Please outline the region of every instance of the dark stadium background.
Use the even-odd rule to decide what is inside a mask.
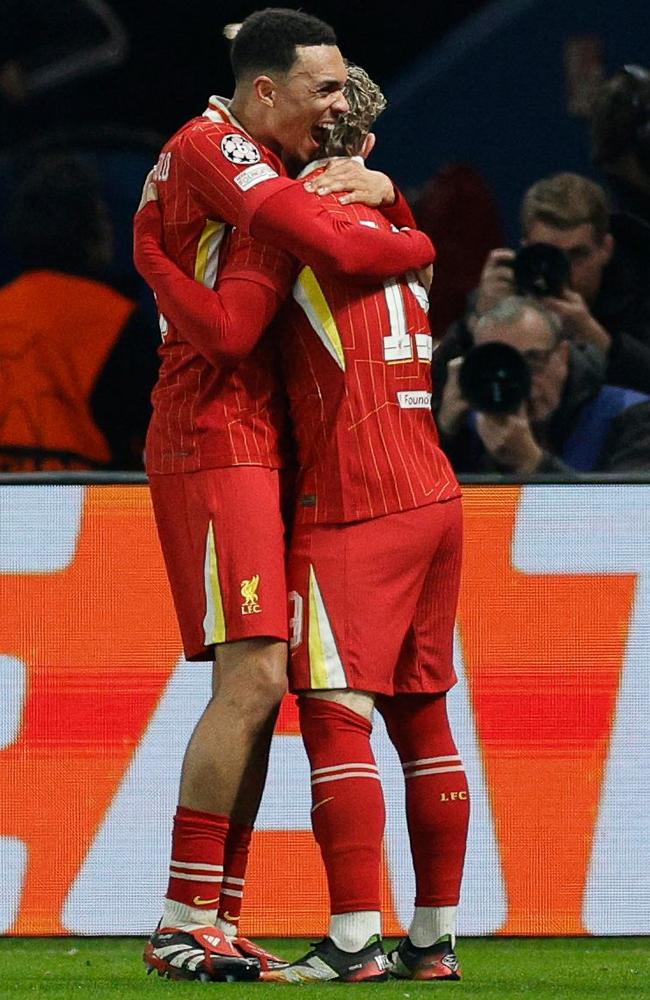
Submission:
[[[209,94],[230,95],[232,84],[226,42],[222,36],[222,27],[270,4],[211,0],[111,0],[110,5],[125,27],[129,48],[125,62],[116,67],[93,73],[16,108],[0,99],[0,145],[8,145],[31,138],[43,129],[64,128],[102,122],[151,131],[167,136],[188,118],[201,111]],[[485,4],[480,0],[456,0],[452,3],[405,1],[398,5],[382,0],[372,3],[336,1],[315,3],[287,4],[320,16],[335,26],[343,52],[363,64],[384,86],[405,71],[414,60],[468,14]],[[57,38],[39,37],[39,6],[31,0],[23,9],[17,0],[0,4],[0,63],[25,49],[59,45]],[[54,23],[66,24],[63,8],[52,16]],[[75,19],[71,20],[68,34],[75,31]]]
[[[88,80],[75,98],[77,120],[96,118],[157,130],[165,135],[199,110],[210,93],[230,94],[232,83],[225,42],[221,35],[223,25],[271,4],[248,2],[220,2],[213,0],[159,0],[112,0],[112,5],[129,32],[131,49],[125,67]],[[286,4],[323,17],[335,26],[344,54],[360,62],[384,84],[402,72],[416,56],[435,43],[445,31],[470,12],[483,5],[482,0],[455,0],[451,3],[409,1],[405,2],[332,0],[325,3]]]

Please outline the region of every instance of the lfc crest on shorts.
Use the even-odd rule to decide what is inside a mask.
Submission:
[[[261,608],[259,604],[258,591],[260,578],[258,574],[247,580],[241,580],[240,589],[241,594],[244,599],[241,609],[241,614],[250,614],[261,613]]]

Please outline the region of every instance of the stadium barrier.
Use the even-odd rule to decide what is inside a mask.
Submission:
[[[452,719],[472,792],[472,821],[460,919],[460,933],[534,935],[650,933],[650,675],[650,484],[465,486],[466,556],[456,635],[458,684],[450,697]],[[47,485],[46,477],[0,484],[0,921],[0,933],[19,935],[147,933],[156,924],[166,883],[169,836],[182,751],[209,692],[209,669],[184,661],[145,487],[71,476],[65,485]],[[309,780],[292,698],[285,699],[250,864],[245,911],[245,932],[258,935],[309,935],[323,932],[327,912],[326,885],[309,827]],[[397,933],[408,923],[414,890],[403,811],[401,770],[379,721],[374,736],[389,812],[385,844],[384,904],[387,933]],[[372,593],[359,593],[359,601],[372,602]]]

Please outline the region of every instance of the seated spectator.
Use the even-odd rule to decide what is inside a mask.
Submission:
[[[449,376],[438,418],[442,443],[458,473],[499,472],[521,475],[556,472],[572,476],[577,471],[629,471],[650,469],[650,398],[632,390],[606,385],[578,347],[563,334],[560,318],[537,299],[512,296],[502,299],[476,321],[473,338],[476,346],[496,341],[517,349],[529,367],[531,385],[529,397],[515,413],[497,414],[471,411],[461,392],[459,383],[460,357],[449,363]]]
[[[562,173],[539,181],[526,192],[521,207],[521,225],[524,245],[543,242],[559,248],[569,259],[570,281],[559,296],[545,297],[544,301],[562,320],[565,335],[576,345],[586,348],[602,365],[606,382],[650,393],[650,268],[645,282],[627,253],[619,253],[614,237],[609,231],[609,206],[604,190],[593,182],[576,174]],[[466,349],[472,342],[472,329],[478,317],[516,291],[513,265],[515,250],[500,248],[490,253],[484,266],[471,313],[443,339],[436,361],[439,391],[444,383],[446,361]]]
[[[24,180],[14,198],[8,226],[10,243],[26,270],[0,290],[0,472],[67,469],[142,468],[142,446],[150,412],[149,395],[156,376],[156,356],[152,338],[140,320],[134,303],[101,280],[111,257],[111,230],[106,210],[92,175],[75,159],[59,156],[42,161]]]

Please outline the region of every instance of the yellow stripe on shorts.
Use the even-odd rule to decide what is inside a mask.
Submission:
[[[210,522],[206,539],[204,570],[204,583],[206,603],[206,613],[203,623],[205,646],[226,641],[226,625],[221,591],[218,572],[218,560],[212,522]]]
[[[309,614],[308,641],[310,672],[310,685],[312,689],[321,689],[348,688],[348,683],[338,652],[334,636],[325,607],[313,566],[310,565],[309,592]]]

